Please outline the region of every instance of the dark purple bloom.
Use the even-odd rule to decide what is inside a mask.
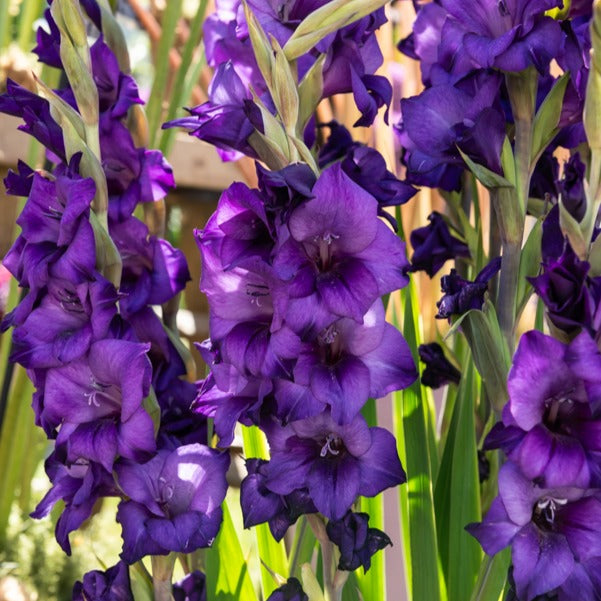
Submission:
[[[300,583],[296,578],[289,578],[285,584],[272,592],[267,601],[309,601],[308,597],[304,592]]]
[[[174,601],[206,601],[207,597],[206,584],[206,579],[204,574],[197,570],[187,575],[181,580],[173,585],[173,593]]]
[[[563,486],[598,486],[601,481],[601,471],[599,467],[601,420],[599,405],[601,401],[601,355],[595,343],[586,332],[581,333],[568,346],[537,331],[529,331],[521,337],[508,378],[509,400],[503,412],[503,422],[496,425],[486,439],[486,448],[501,447],[520,467],[525,476],[548,488]]]
[[[151,460],[144,464],[125,460],[115,466],[119,485],[129,500],[120,502],[116,520],[121,524],[124,543],[122,558],[128,563],[132,563],[149,554],[165,555],[172,552],[190,553],[198,548],[210,546],[218,532],[222,517],[221,505],[227,490],[225,474],[229,465],[229,455],[198,444],[179,446],[173,450],[159,450]]]
[[[284,428],[274,423],[266,426],[271,452],[271,459],[266,467],[267,479],[265,483],[268,489],[281,495],[287,495],[296,490],[306,488],[317,509],[329,519],[342,519],[358,496],[375,496],[388,487],[399,485],[406,480],[396,449],[396,441],[388,431],[381,428],[369,428],[362,416],[357,415],[351,423],[341,426],[332,419],[327,411],[320,415],[291,423]]]
[[[535,278],[527,278],[544,303],[550,320],[559,329],[570,332],[582,327],[592,330],[594,317],[601,297],[601,290],[598,283],[588,276],[590,266],[588,262],[580,260],[566,241],[563,253],[556,259],[549,258],[543,265],[543,273]]]
[[[449,318],[453,315],[461,315],[472,309],[480,310],[484,302],[484,296],[488,289],[488,282],[494,277],[501,267],[501,258],[495,258],[478,274],[473,282],[465,280],[457,274],[455,269],[452,269],[450,274],[442,277],[441,282],[442,291],[445,293],[441,300],[437,302],[438,312],[435,318]]]
[[[20,362],[25,368],[40,368],[55,367],[80,358],[88,351],[92,342],[100,340],[106,335],[111,321],[117,312],[117,292],[112,284],[99,275],[96,280],[80,284],[75,286],[68,281],[55,278],[48,283],[47,292],[41,302],[13,332],[13,349],[10,361]]]
[[[69,460],[74,461],[81,457],[100,463],[111,473],[117,455],[143,461],[155,448],[153,422],[142,404],[150,390],[151,366],[146,354],[149,345],[113,339],[106,339],[92,344],[87,355],[63,366],[49,369],[46,375],[43,402],[40,419],[58,429],[57,444],[64,442],[67,446]]]
[[[436,389],[450,382],[455,384],[459,384],[461,374],[457,368],[448,361],[439,343],[421,344],[418,349],[419,358],[426,366],[421,378],[422,385]]]
[[[324,125],[330,128],[330,136],[320,152],[319,163],[321,167],[342,158],[341,166],[344,172],[355,182],[377,199],[378,203],[378,216],[388,219],[396,230],[396,221],[383,207],[397,206],[406,202],[415,195],[416,191],[412,186],[400,180],[391,172],[387,169],[385,160],[379,152],[360,143],[354,141],[346,128],[334,121]]]
[[[149,304],[162,304],[184,289],[186,282],[191,280],[185,257],[181,251],[172,247],[166,240],[150,236],[147,226],[135,217],[131,217],[125,221],[111,224],[110,232],[123,260],[123,270],[120,291],[124,296],[119,304],[124,315],[133,314]]]
[[[340,424],[351,423],[369,397],[380,398],[393,391],[405,388],[415,380],[417,375],[411,351],[400,332],[385,321],[383,302],[379,300],[364,314],[362,325],[349,318],[339,319],[320,332],[313,344],[308,344],[300,353],[293,372],[295,385],[310,389],[298,400],[303,402],[290,406],[294,396],[294,387],[283,385],[276,389],[276,400],[286,408],[286,418],[292,420],[321,412],[326,404],[330,406],[333,419]]]
[[[331,520],[326,524],[326,529],[329,539],[339,547],[340,555],[338,570],[354,571],[362,565],[365,573],[369,570],[371,563],[371,558],[374,554],[392,543],[389,537],[383,532],[375,528],[368,528],[369,516],[365,513],[354,513],[350,511],[340,520],[335,521]]]
[[[523,475],[515,464],[508,462],[501,469],[499,475],[499,493],[482,523],[469,525],[467,529],[480,543],[487,554],[493,555],[508,545],[512,546],[513,577],[515,582],[518,599],[526,601],[531,601],[540,595],[558,590],[562,601],[575,598],[561,592],[564,586],[576,591],[575,583],[589,583],[578,592],[577,598],[583,601],[596,601],[600,593],[598,575],[591,578],[587,575],[587,568],[601,557],[601,544],[597,533],[601,525],[601,501],[589,491],[578,488],[563,487],[545,488],[531,481]]]
[[[442,188],[448,190],[458,189],[465,164],[459,152],[458,147],[475,162],[483,165],[497,173],[501,173],[500,157],[502,145],[505,138],[505,119],[496,105],[501,79],[497,74],[480,72],[453,85],[443,84],[427,89],[419,95],[401,100],[402,120],[397,126],[401,143],[405,150],[403,159],[408,168],[407,181],[414,184]]]
[[[73,588],[73,601],[135,601],[131,588],[128,565],[120,561],[114,566],[103,572],[96,570],[86,573],[83,578],[83,582],[77,581]]]
[[[439,271],[447,260],[459,257],[469,257],[470,253],[467,245],[452,235],[446,222],[440,214],[435,211],[428,216],[429,225],[413,230],[410,239],[414,252],[411,258],[411,265],[408,270],[413,272],[423,270],[432,278]]]
[[[95,505],[99,498],[107,496],[119,496],[112,475],[99,464],[80,458],[72,462],[67,462],[65,445],[58,445],[55,450],[45,462],[45,470],[52,483],[52,487],[35,509],[31,516],[37,519],[47,516],[58,501],[62,500],[65,506],[56,524],[56,538],[62,549],[70,556],[71,550],[68,537],[69,533],[79,528],[84,521],[89,518]]]
[[[468,58],[481,68],[493,67],[505,71],[518,72],[533,64],[541,72],[546,68],[556,52],[561,40],[561,34],[559,24],[551,18],[543,15],[545,11],[561,5],[561,0],[484,0],[476,5],[469,7],[459,0],[441,0],[441,5],[449,14],[442,27],[441,38],[442,47],[440,52],[444,55],[453,51],[466,54]]]
[[[288,224],[290,235],[286,240],[285,232],[280,232],[281,242],[274,256],[274,268],[279,277],[286,281],[289,298],[286,320],[293,329],[301,331],[313,328],[319,331],[338,317],[350,317],[360,323],[364,315],[375,300],[384,294],[402,287],[408,282],[403,270],[407,263],[404,244],[377,216],[378,204],[374,197],[356,184],[343,172],[340,164],[335,164],[323,171],[313,189],[314,198],[302,204],[291,214]]]
[[[253,109],[252,96],[243,83],[230,61],[219,65],[214,75],[209,88],[209,100],[203,104],[189,110],[190,116],[174,120],[164,124],[162,128],[177,127],[182,127],[188,130],[194,136],[216,146],[220,155],[223,160],[236,160],[243,154],[257,159],[256,151],[249,145],[248,138],[256,130],[248,116]]]
[[[240,500],[244,521],[245,529],[258,524],[268,522],[272,534],[277,541],[281,540],[288,529],[301,515],[317,512],[309,494],[306,489],[300,489],[286,495],[280,495],[269,490],[266,484],[268,469],[268,462],[260,459],[247,459],[246,464],[248,474],[241,483]]]

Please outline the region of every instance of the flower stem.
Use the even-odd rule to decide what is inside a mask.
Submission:
[[[152,574],[154,597],[155,601],[174,601],[172,594],[172,576],[176,554],[171,554],[167,556],[151,556]]]
[[[336,571],[336,566],[334,560],[334,545],[329,539],[326,532],[324,523],[322,518],[315,514],[309,514],[307,519],[315,535],[321,546],[322,554],[324,589],[324,596],[326,601],[341,601],[342,597],[342,587],[337,589],[335,585],[334,578]]]

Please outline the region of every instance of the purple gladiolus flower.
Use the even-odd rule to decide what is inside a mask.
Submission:
[[[206,601],[207,597],[206,584],[206,579],[204,574],[197,570],[187,575],[181,580],[173,585],[173,593],[174,601]]]
[[[441,284],[442,290],[445,294],[440,301],[437,302],[438,312],[435,318],[451,318],[452,315],[461,315],[472,309],[480,310],[484,302],[484,296],[488,288],[488,282],[494,277],[501,267],[501,259],[497,257],[494,259],[478,274],[473,282],[467,281],[462,278],[457,274],[455,269],[452,269],[450,274],[441,278]]]
[[[369,428],[362,416],[357,415],[351,423],[341,426],[332,419],[327,411],[320,415],[291,423],[283,428],[275,423],[266,425],[271,451],[271,459],[266,468],[267,479],[265,483],[268,489],[281,495],[287,495],[298,489],[307,488],[311,498],[319,512],[333,520],[342,519],[358,496],[375,496],[385,489],[403,483],[406,477],[397,454],[395,438],[383,428]]]
[[[164,123],[163,128],[176,127],[182,127],[188,130],[194,136],[216,146],[222,160],[236,160],[244,154],[252,158],[258,158],[248,140],[250,135],[256,130],[249,117],[252,112],[258,110],[252,101],[252,96],[243,83],[231,62],[227,62],[218,66],[209,88],[209,100],[203,104],[189,110],[190,116]],[[256,114],[252,121],[257,122]]]
[[[151,365],[146,355],[149,345],[113,339],[106,339],[91,344],[88,355],[63,366],[49,369],[46,375],[42,409],[39,417],[41,421],[58,429],[57,444],[66,443],[68,451],[68,457],[72,462],[81,457],[100,463],[111,473],[117,455],[143,461],[155,448],[155,444],[152,421],[142,404],[149,392],[151,373]]]
[[[171,552],[189,553],[199,548],[210,546],[218,532],[222,517],[221,505],[227,490],[225,475],[229,465],[229,455],[198,444],[179,446],[175,450],[162,449],[146,464],[125,460],[115,466],[119,485],[129,499],[119,505],[117,520],[122,526],[124,543],[122,558],[128,563],[132,563],[149,554],[165,555]]]
[[[460,380],[461,374],[457,368],[448,361],[439,343],[421,344],[418,349],[419,358],[426,366],[421,378],[422,385],[436,389],[450,382],[458,384]]]
[[[57,502],[61,500],[65,503],[65,507],[56,524],[56,540],[67,555],[71,555],[71,550],[68,536],[71,532],[79,528],[84,521],[89,518],[98,499],[105,496],[119,496],[111,474],[99,464],[80,458],[72,462],[66,462],[66,445],[57,445],[56,449],[45,462],[45,470],[52,483],[52,487],[35,509],[31,516],[37,519],[47,516]]]
[[[523,475],[515,464],[508,462],[501,469],[499,475],[499,493],[482,523],[469,525],[467,529],[480,543],[487,554],[493,555],[508,545],[512,546],[513,576],[518,597],[522,601],[531,601],[539,595],[557,591],[560,600],[567,601],[575,598],[568,595],[570,591],[578,591],[577,598],[583,601],[595,601],[601,593],[598,576],[590,577],[587,573],[592,564],[598,566],[601,555],[601,544],[597,534],[601,525],[601,500],[588,491],[579,488],[561,487],[543,487],[533,482]]]
[[[360,143],[354,142],[347,128],[333,121],[324,125],[330,128],[330,135],[326,143],[321,149],[319,157],[319,164],[321,168],[341,158],[341,164],[343,171],[355,182],[377,199],[378,203],[378,215],[386,219],[397,229],[396,221],[383,207],[397,206],[406,202],[415,195],[416,189],[408,183],[400,180],[386,168],[386,162],[379,152]]]
[[[417,375],[411,351],[403,337],[397,329],[385,322],[384,307],[380,299],[364,314],[362,325],[349,318],[339,319],[319,333],[313,345],[306,344],[307,349],[301,351],[294,369],[294,383],[310,389],[310,394],[303,398],[303,404],[309,402],[311,406],[318,408],[312,415],[322,411],[325,403],[330,406],[333,419],[340,424],[351,423],[369,397],[379,398],[395,390],[406,388],[415,380]],[[276,398],[281,403],[290,404],[292,390],[285,386],[276,391]],[[306,407],[294,407],[289,409],[287,419],[298,419],[297,411],[307,411]],[[310,395],[316,399],[310,402]]]
[[[307,490],[302,488],[286,495],[280,495],[271,491],[267,487],[266,482],[268,475],[268,462],[260,459],[247,459],[246,464],[248,475],[241,483],[240,500],[244,521],[245,529],[258,524],[268,522],[271,533],[277,541],[281,540],[290,526],[294,524],[301,515],[318,512]]]
[[[96,570],[89,572],[84,575],[83,582],[77,581],[73,588],[73,601],[135,601],[131,588],[128,566],[124,562],[120,562],[103,572]]]
[[[350,511],[340,520],[335,521],[331,520],[326,524],[326,529],[329,539],[339,547],[340,555],[338,570],[354,571],[361,565],[366,573],[371,566],[371,558],[374,554],[392,543],[389,537],[383,532],[375,528],[368,528],[369,516],[365,513],[354,513]]]
[[[403,159],[408,169],[407,181],[413,184],[440,187],[447,190],[459,189],[465,164],[458,151],[458,147],[473,160],[501,174],[500,156],[505,133],[505,120],[497,104],[501,77],[496,74],[479,72],[453,85],[443,84],[427,89],[419,95],[401,100],[402,120],[397,126],[401,143],[405,150]]]
[[[49,281],[47,292],[41,302],[13,332],[13,349],[10,361],[18,362],[27,368],[40,368],[55,367],[80,358],[88,351],[92,342],[100,340],[107,334],[110,323],[117,312],[116,304],[118,296],[113,284],[98,275],[96,280],[74,286],[70,282],[56,278]]]
[[[496,424],[486,440],[486,448],[501,447],[520,468],[524,475],[545,487],[571,486],[586,487],[590,485],[598,486],[601,481],[601,471],[599,465],[601,416],[598,407],[601,397],[601,353],[587,332],[580,333],[568,346],[535,330],[522,335],[508,378],[509,400],[503,412],[503,423]]]
[[[447,260],[459,257],[470,257],[470,252],[466,244],[451,235],[448,225],[440,214],[435,211],[428,216],[429,225],[413,230],[410,238],[414,251],[411,260],[411,265],[408,270],[413,272],[423,270],[432,278],[439,271]]]
[[[323,171],[313,189],[314,198],[302,204],[291,214],[288,224],[290,235],[287,240],[284,235],[274,257],[274,268],[279,277],[288,283],[289,302],[286,320],[296,332],[313,328],[318,331],[338,317],[350,317],[359,323],[373,302],[382,295],[405,286],[408,280],[402,271],[407,264],[403,242],[377,217],[378,202],[346,175],[339,164],[335,164]]]
[[[309,601],[308,597],[304,592],[300,583],[296,578],[289,578],[285,584],[272,592],[267,601]]]
[[[601,284],[597,278],[590,278],[588,274],[590,267],[589,262],[579,260],[569,244],[565,241],[563,254],[556,259],[549,258],[543,265],[543,273],[535,278],[527,278],[544,303],[550,320],[556,327],[567,332],[572,332],[578,328],[586,328],[593,332],[595,317],[601,297]]]

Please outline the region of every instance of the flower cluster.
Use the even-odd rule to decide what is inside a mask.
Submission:
[[[266,434],[270,449],[270,460],[247,459],[248,474],[241,486],[241,502],[245,527],[267,522],[277,541],[302,514],[319,512],[332,522],[332,540],[345,548],[341,569],[369,568],[371,557],[388,539],[350,511],[359,496],[374,496],[386,488],[406,481],[393,436],[382,428],[368,426],[360,411],[369,398],[378,398],[411,384],[418,377],[412,355],[404,337],[386,321],[382,297],[408,284],[406,248],[384,219],[397,226],[385,208],[405,203],[416,190],[390,173],[380,153],[354,141],[347,129],[331,121],[327,143],[312,153],[316,125],[305,114],[294,123],[286,122],[294,102],[284,103],[279,76],[287,70],[278,62],[268,75],[255,36],[271,36],[274,55],[288,61],[278,48],[286,44],[312,15],[328,3],[297,1],[269,5],[249,1],[246,13],[242,2],[217,2],[217,12],[208,18],[204,27],[208,61],[215,69],[208,102],[191,110],[191,116],[172,122],[217,146],[225,160],[243,154],[264,160],[271,170],[257,164],[258,189],[236,182],[225,191],[205,228],[195,233],[202,258],[201,290],[209,301],[210,339],[198,347],[211,372],[200,384],[195,409],[212,420],[222,447],[232,443],[236,423],[259,426]],[[373,73],[383,60],[373,33],[384,21],[383,8],[349,23],[319,40],[313,49],[296,58],[294,74],[305,88],[312,73],[313,110],[321,97],[351,91],[362,114],[357,125],[371,124],[379,107],[390,102],[390,84]],[[283,141],[267,138],[268,113],[282,126]],[[302,147],[303,132],[306,152],[289,161],[284,148]],[[260,154],[255,147],[258,132],[264,135]],[[280,595],[297,594],[294,583]],[[271,153],[287,160],[271,161]]]
[[[589,8],[559,23],[545,12],[562,4],[561,0],[518,0],[513,2],[486,0],[473,9],[459,0],[438,0],[420,6],[412,34],[400,44],[401,51],[420,61],[422,78],[427,90],[416,96],[401,101],[402,120],[397,127],[403,149],[402,158],[408,169],[407,180],[412,183],[458,191],[465,164],[459,150],[475,162],[501,174],[500,156],[505,134],[505,119],[512,120],[505,83],[499,72],[516,73],[531,67],[538,71],[537,107],[541,104],[556,80],[549,70],[550,60],[555,59],[562,69],[570,74],[559,125],[561,130],[553,145],[573,148],[585,140],[581,121],[589,64],[590,37],[588,31]],[[428,119],[427,114],[437,118]]]
[[[236,183],[222,194],[217,210],[197,237],[202,256],[201,289],[209,298],[211,339],[201,348],[211,367],[211,375],[203,382],[196,403],[198,410],[212,417],[222,445],[231,443],[235,422],[260,425],[267,433],[272,459],[266,464],[249,464],[250,476],[241,493],[247,526],[268,520],[277,539],[286,531],[277,526],[285,516],[300,515],[290,504],[301,504],[302,512],[317,510],[331,519],[340,519],[359,495],[371,496],[404,479],[392,435],[378,428],[368,428],[359,411],[370,396],[376,398],[409,385],[417,377],[411,353],[401,334],[385,321],[381,296],[406,285],[404,245],[378,216],[378,202],[348,177],[339,162],[325,168],[317,180],[303,165],[293,165],[281,178],[287,178],[289,203],[277,203],[276,178],[260,177],[261,188],[255,191]]]
[[[12,360],[23,364],[36,386],[33,403],[37,423],[56,444],[45,466],[53,486],[32,515],[44,517],[60,499],[65,505],[56,527],[57,541],[70,554],[69,535],[90,516],[95,502],[103,496],[123,497],[117,517],[123,528],[123,560],[129,564],[148,554],[186,552],[212,543],[221,522],[220,504],[225,495],[228,456],[206,447],[206,420],[190,411],[196,387],[186,379],[186,368],[171,333],[151,306],[164,304],[182,291],[189,276],[184,254],[154,234],[133,213],[138,203],[160,201],[174,184],[171,169],[160,152],[137,146],[125,120],[141,101],[133,78],[120,70],[117,58],[100,35],[90,50],[91,74],[98,90],[100,112],[97,125],[102,176],[85,177],[90,171],[84,141],[77,142],[83,152],[70,152],[77,140],[56,121],[56,106],[78,110],[77,95],[70,86],[57,90],[52,111],[48,101],[9,81],[7,93],[0,98],[0,110],[23,118],[25,130],[46,146],[47,171],[34,171],[23,163],[5,179],[9,193],[28,197],[18,221],[22,231],[3,262],[27,292],[18,307],[3,320],[3,328],[14,327]],[[89,573],[74,591],[75,598],[133,598],[115,590],[126,589],[127,568],[120,564],[104,575]],[[39,31],[36,53],[43,62],[62,69],[58,48],[65,33],[53,18],[54,12],[46,11],[50,32]],[[108,198],[107,231],[93,209],[104,185]],[[86,2],[89,15],[98,28],[101,24],[96,2]],[[109,259],[111,248],[116,248],[122,269],[117,276]]]

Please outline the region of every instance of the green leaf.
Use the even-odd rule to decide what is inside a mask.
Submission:
[[[542,153],[557,134],[558,130],[558,125],[561,114],[565,92],[570,76],[568,71],[559,78],[545,98],[535,116],[533,125],[532,146],[531,163],[532,167],[535,165]]]
[[[206,576],[208,601],[239,601],[243,599],[250,601],[258,601],[248,571],[248,567],[242,552],[241,546],[229,512],[227,502],[223,503],[223,521],[220,531],[211,548],[206,551]]]
[[[511,182],[504,177],[494,172],[483,166],[476,163],[466,154],[462,150],[458,148],[459,152],[469,169],[482,184],[489,189],[498,188],[513,188],[514,186]]]
[[[448,599],[468,599],[476,581],[482,554],[478,542],[463,529],[467,524],[481,519],[477,449],[475,433],[475,402],[478,396],[473,364],[470,360],[467,369],[462,379],[454,407],[453,417],[443,456],[441,471],[437,480],[435,492],[437,520],[441,520],[441,525],[437,521],[443,567],[447,576]]]
[[[540,266],[542,257],[542,251],[541,247],[542,241],[542,220],[537,220],[531,231],[523,248],[521,254],[518,280],[517,301],[517,315],[520,315],[531,295],[532,287],[526,278],[537,276],[540,270]]]
[[[400,487],[401,513],[409,589],[409,597],[414,601],[440,601],[446,598],[444,583],[440,573],[432,487],[432,461],[430,457],[433,434],[427,395],[418,379],[411,387],[394,394],[394,420],[399,451],[407,473],[408,483]],[[415,294],[412,281],[401,293],[403,309],[402,315],[393,310],[393,323],[398,326],[403,323],[402,331],[411,349],[415,352],[420,341],[418,327],[418,307],[411,297]]]
[[[482,311],[472,310],[467,313],[462,321],[462,328],[471,349],[475,365],[484,383],[489,398],[495,410],[500,411],[507,400],[507,388],[506,383],[510,362],[509,351],[504,337],[501,332],[495,310],[491,302],[487,300]]]
[[[601,275],[601,236],[597,236],[597,237],[590,246],[588,260],[590,264],[590,277],[596,277]]]
[[[486,556],[482,563],[476,586],[472,595],[469,601],[499,601],[504,589],[507,578],[507,573],[510,561],[510,549],[505,549],[497,554],[493,557]]]
[[[285,579],[288,579],[288,570],[289,564],[283,539],[278,543],[271,534],[268,524],[258,524],[253,529],[261,562],[261,582],[264,599],[268,597],[278,585],[263,563],[271,570]],[[256,426],[248,427],[243,426],[242,429],[245,457],[268,459],[269,455],[267,442],[264,435]]]
[[[317,541],[312,529],[308,524],[306,516],[301,516],[297,522],[294,534],[294,538],[289,557],[289,566],[288,573],[290,577],[295,577],[300,580],[301,572],[301,566],[306,563],[311,563],[316,545]]]

